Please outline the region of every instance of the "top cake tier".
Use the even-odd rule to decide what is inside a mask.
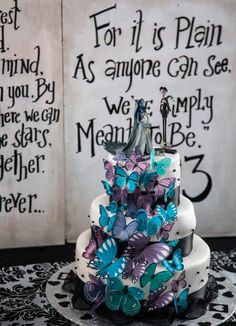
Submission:
[[[113,197],[116,202],[121,201],[126,202],[127,196],[135,197],[135,202],[139,194],[143,196],[138,199],[141,200],[151,200],[153,205],[160,204],[165,205],[172,201],[178,206],[179,204],[179,200],[181,176],[181,167],[180,156],[178,152],[170,153],[162,152],[157,149],[153,149],[151,155],[142,156],[135,152],[128,158],[122,157],[122,155],[116,155],[116,156],[109,154],[108,159],[104,161],[104,164],[106,181],[102,181],[105,189],[108,195]],[[148,197],[145,195],[151,195]]]

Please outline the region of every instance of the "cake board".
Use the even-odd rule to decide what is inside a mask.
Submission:
[[[71,270],[75,271],[75,263],[71,263],[71,264],[64,266],[51,276],[47,283],[46,290],[46,295],[49,302],[53,307],[56,310],[67,319],[71,321],[71,325],[90,326],[91,324],[95,326],[106,325],[115,325],[108,319],[103,318],[97,314],[90,311],[80,310],[74,309],[71,302],[72,295],[61,288],[67,276]],[[236,290],[232,283],[227,278],[223,277],[222,273],[210,270],[210,272],[217,280],[219,291],[218,297],[211,302],[205,315],[197,319],[191,320],[174,320],[171,325],[176,326],[197,326],[195,325],[203,326],[203,325],[207,326],[220,325],[231,317],[236,310]],[[131,326],[143,326],[148,325],[147,323],[134,321],[136,322],[128,324]]]

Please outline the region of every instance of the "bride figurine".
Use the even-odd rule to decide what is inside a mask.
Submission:
[[[146,111],[145,103],[143,99],[138,99],[140,100],[136,101],[137,104],[134,116],[134,123],[132,131],[129,139],[127,144],[122,150],[126,157],[130,157],[133,151],[134,153],[136,147],[140,149],[142,155],[146,155],[150,154],[152,149],[151,132],[151,126],[153,126],[149,123],[149,119],[148,114]]]

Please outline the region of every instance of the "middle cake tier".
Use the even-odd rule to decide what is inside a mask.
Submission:
[[[180,203],[178,206],[177,218],[170,231],[168,231],[168,241],[179,240],[183,243],[187,243],[187,245],[192,247],[192,244],[189,244],[190,241],[192,241],[192,236],[196,227],[196,220],[195,216],[194,207],[191,201],[187,197],[180,195]],[[91,226],[95,225],[99,226],[100,224],[101,211],[100,210],[101,205],[106,208],[110,203],[109,198],[106,194],[102,194],[94,199],[91,205],[90,216],[90,222]],[[126,216],[126,222],[128,223],[133,220],[127,213],[124,209],[124,213]],[[158,237],[156,236],[151,236],[150,241],[153,242],[159,241]],[[112,236],[112,232],[107,230],[107,226],[105,226],[103,230]],[[108,210],[107,212],[108,215],[112,215]]]

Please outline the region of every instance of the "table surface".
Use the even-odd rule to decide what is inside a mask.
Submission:
[[[5,249],[0,251],[0,326],[38,326],[43,325],[58,326],[62,325],[66,326],[73,325],[55,311],[46,300],[45,288],[48,280],[54,272],[66,264],[74,260],[75,250],[75,244],[67,244],[63,246],[56,246],[32,248]],[[209,245],[212,251],[212,257],[211,262],[213,270],[222,271],[226,277],[230,279],[236,287],[236,238],[207,238],[206,241]],[[236,315],[234,315],[230,322],[224,324],[228,326],[236,324]]]

